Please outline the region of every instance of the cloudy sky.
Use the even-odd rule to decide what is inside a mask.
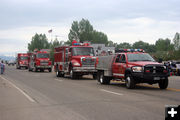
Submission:
[[[18,52],[27,52],[27,45],[31,40],[32,36],[36,33],[45,33],[49,39],[50,35],[48,34],[48,30],[53,29],[53,36],[59,35],[58,39],[65,41],[69,38],[68,37],[69,30],[73,21],[78,21],[84,18],[89,20],[96,30],[106,33],[108,36],[109,40],[119,43],[126,42],[133,43],[142,39],[144,42],[153,43],[159,38],[168,38],[173,39],[176,32],[180,32],[180,0],[0,0],[0,55],[14,55]]]

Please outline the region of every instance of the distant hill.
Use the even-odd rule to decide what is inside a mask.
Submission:
[[[3,60],[9,60],[7,61],[11,60],[15,60],[15,57],[11,56],[6,56],[0,55],[0,59]]]

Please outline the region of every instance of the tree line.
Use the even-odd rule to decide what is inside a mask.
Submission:
[[[31,42],[29,43],[28,44],[28,52],[31,52],[35,50],[33,49],[50,49],[50,56],[51,60],[53,60],[54,50],[55,47],[65,45],[71,45],[72,41],[75,40],[79,41],[80,42],[90,42],[94,44],[96,43],[99,44],[105,44],[105,45],[110,47],[114,47],[117,49],[143,49],[147,52],[151,54],[156,60],[160,59],[167,60],[180,60],[180,33],[177,32],[172,40],[168,39],[170,38],[162,39],[164,38],[158,38],[160,39],[156,40],[155,44],[150,44],[141,40],[136,42],[132,44],[126,42],[120,43],[114,43],[113,41],[109,40],[106,34],[100,31],[95,30],[89,21],[90,20],[83,19],[80,21],[73,21],[71,27],[70,31],[68,35],[68,39],[65,43],[61,41],[57,41],[59,40],[56,38],[50,42],[48,42],[48,40],[45,34],[38,34],[36,33],[32,38]]]

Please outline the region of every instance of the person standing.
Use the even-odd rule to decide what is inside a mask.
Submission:
[[[3,74],[5,70],[5,64],[4,66],[3,61],[1,61],[0,64],[0,73]]]

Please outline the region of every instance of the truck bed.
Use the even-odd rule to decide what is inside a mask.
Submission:
[[[99,56],[98,59],[98,63],[96,69],[99,70],[103,70],[104,71],[104,75],[107,76],[112,76],[112,63],[115,57],[115,55],[111,55],[107,56]]]

